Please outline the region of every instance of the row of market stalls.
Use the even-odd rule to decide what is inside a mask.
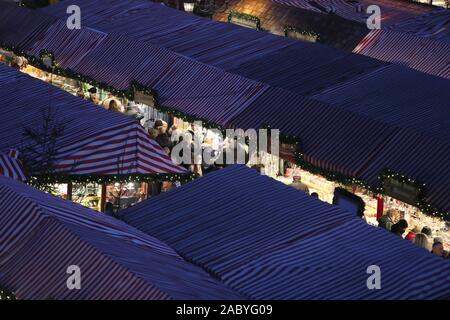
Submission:
[[[6,290],[12,298],[30,300],[128,300],[173,300],[243,299],[242,296],[222,284],[200,268],[185,261],[168,245],[110,216],[97,214],[92,210],[75,203],[45,193],[11,178],[0,176],[0,291]]]
[[[449,261],[435,256],[411,243],[383,229],[370,226],[350,212],[313,198],[244,166],[237,165],[209,174],[175,190],[122,211],[122,219],[148,234],[153,235],[172,246],[181,256],[213,274],[231,288],[250,299],[349,299],[431,299],[448,298],[450,294],[450,274]],[[368,267],[376,265],[381,271],[381,290],[369,290],[367,286]]]
[[[450,13],[448,9],[442,9],[438,10],[434,10],[421,16],[404,20],[386,29],[374,30],[369,33],[355,48],[353,52],[384,61],[399,64],[426,73],[447,79],[450,79],[450,71],[448,67],[448,62],[450,58],[450,33],[449,29]]]
[[[283,150],[291,150],[286,157],[313,191],[318,192],[321,199],[331,202],[336,186],[346,186],[365,200],[368,218],[373,221],[386,210],[395,208],[413,225],[431,225],[433,230],[444,237],[449,232],[445,222],[448,218],[450,191],[448,184],[450,173],[447,163],[450,155],[448,124],[449,85],[445,80],[374,59],[329,48],[320,45],[300,42],[232,25],[207,20],[146,1],[108,1],[75,1],[84,11],[82,30],[68,30],[65,19],[65,7],[58,5],[33,12],[10,6],[1,18],[0,35],[3,48],[27,57],[30,63],[63,79],[75,79],[146,104],[150,108],[165,112],[179,121],[203,120],[205,126],[236,128],[259,128],[267,126],[279,129],[283,135]],[[271,174],[281,179],[287,162],[282,159],[270,159]],[[54,63],[52,70],[45,66],[40,57],[53,57]],[[26,28],[17,23],[25,16],[28,20]]]
[[[0,65],[0,108],[2,115],[2,121],[0,150],[6,154],[0,154],[0,173],[23,181],[28,180],[32,184],[49,188],[54,193],[67,199],[71,199],[97,210],[104,209],[106,202],[111,202],[116,206],[122,208],[147,198],[150,194],[148,183],[155,181],[185,181],[193,178],[184,168],[174,163],[166,153],[134,119],[115,112],[109,111],[72,95],[51,85],[20,72],[5,65]]]
[[[383,229],[370,226],[348,211],[313,198],[244,166],[235,165],[213,173],[121,212],[122,221],[106,215],[95,214],[92,210],[35,189],[14,179],[0,176],[0,293],[19,299],[75,299],[79,300],[170,299],[182,300],[303,299],[395,299],[444,299],[450,297],[450,283],[449,262]],[[374,266],[381,271],[381,287],[375,290],[368,285]]]

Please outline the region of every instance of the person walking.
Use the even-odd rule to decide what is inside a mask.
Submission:
[[[430,250],[430,245],[428,237],[424,234],[423,233],[419,233],[414,236],[413,244],[417,245],[417,246],[427,250],[427,251]]]
[[[297,176],[299,175],[293,177],[293,182],[289,185],[292,187],[309,195],[309,189],[305,184],[301,182],[301,176]]]
[[[402,237],[408,227],[408,224],[406,220],[402,219],[395,224],[391,226],[391,232],[401,237]]]

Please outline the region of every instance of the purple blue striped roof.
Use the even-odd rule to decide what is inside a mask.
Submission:
[[[448,297],[450,289],[449,263],[382,229],[370,227],[347,211],[320,201],[244,166],[236,165],[207,175],[172,191],[123,211],[123,219],[131,225],[168,243],[182,256],[217,276],[232,288],[250,298],[257,299],[427,299]],[[382,281],[382,290],[372,291],[367,289],[367,267],[375,263],[381,267]]]
[[[423,249],[383,229],[370,226],[360,220],[354,220],[309,239],[303,239],[266,253],[241,268],[224,276],[224,282],[230,286],[253,298],[259,299],[310,300],[403,300],[444,299],[450,298],[450,262],[435,256]],[[381,290],[368,290],[367,280],[373,271],[367,272],[368,267],[374,265],[380,268]]]
[[[83,18],[84,25],[109,34],[121,34],[145,44],[149,44],[168,49],[181,55],[241,76],[277,87],[288,89],[298,93],[313,92],[344,79],[367,72],[385,63],[318,44],[314,44],[277,36],[264,32],[258,32],[232,24],[215,22],[148,1],[141,0],[124,2],[119,0],[102,1],[77,0],[72,3],[81,7],[84,13]],[[66,15],[66,6],[61,4],[39,9],[46,14],[65,19]],[[41,48],[46,46],[41,44]]]
[[[393,25],[388,29],[395,31],[409,34],[443,42],[450,43],[450,13],[448,9],[442,8],[435,8],[435,9],[416,17],[411,17],[400,21],[394,25]]]
[[[349,221],[353,218],[352,214],[339,208],[320,201],[316,201],[305,194],[266,176],[262,176],[256,171],[240,165],[236,165],[207,175],[167,193],[161,195],[150,201],[146,201],[122,212],[124,221],[170,244],[178,253],[216,275],[222,276],[268,251],[279,246],[299,239],[308,238]]]
[[[0,176],[0,285],[22,299],[124,299],[238,299],[242,297],[218,282],[205,272],[183,260],[179,255],[166,244],[116,219],[81,206],[44,193],[12,179]],[[65,284],[69,276],[66,272],[69,265],[78,265],[81,269],[81,290],[69,290]]]
[[[278,4],[300,9],[311,11],[321,14],[334,14],[344,19],[354,21],[360,23],[365,24],[369,15],[366,11],[370,5],[376,5],[381,8],[382,16],[382,20],[381,24],[382,28],[388,27],[397,22],[410,18],[414,18],[424,13],[432,10],[432,6],[428,7],[423,5],[410,2],[390,0],[354,0],[350,1],[344,0],[316,0],[312,1],[308,0],[271,0]]]
[[[407,33],[389,30],[373,30],[360,42],[353,52],[364,55],[387,62],[398,64],[410,68],[429,74],[445,78],[450,80],[450,41],[435,40],[431,37],[425,37]]]

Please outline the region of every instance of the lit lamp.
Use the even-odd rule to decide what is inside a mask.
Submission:
[[[184,10],[187,12],[191,13],[195,10],[194,9],[195,4],[193,0],[187,0],[185,1],[184,2]]]

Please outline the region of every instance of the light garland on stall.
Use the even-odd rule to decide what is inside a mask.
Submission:
[[[16,298],[14,294],[6,290],[0,288],[0,301],[5,300],[16,300]]]
[[[312,37],[316,37],[316,40],[319,41],[320,39],[320,34],[313,31],[304,30],[297,28],[293,26],[285,26],[284,29],[284,34],[287,38],[290,31],[291,32],[299,34],[306,36]]]
[[[146,174],[144,175],[140,174],[118,175],[81,175],[59,174],[51,174],[44,176],[31,176],[28,183],[33,186],[48,185],[60,183],[87,183],[108,184],[119,183],[142,182],[177,182],[186,183],[194,180],[198,175],[193,173],[177,174],[160,174],[156,173],[154,174]]]
[[[231,10],[228,15],[228,22],[232,22],[232,19],[235,18],[250,21],[255,23],[256,25],[256,30],[261,30],[261,22],[260,18],[257,17],[249,14],[243,13],[237,11]]]
[[[20,56],[24,56],[30,64],[45,71],[55,73],[58,75],[74,79],[85,82],[110,92],[117,96],[126,97],[133,101],[136,90],[153,97],[155,101],[155,109],[181,119],[190,123],[197,121],[202,121],[203,126],[207,129],[217,129],[224,133],[225,129],[223,126],[195,116],[186,114],[181,112],[159,104],[158,95],[156,91],[136,81],[131,81],[129,89],[123,90],[116,89],[105,83],[99,82],[89,77],[84,76],[71,70],[58,67],[53,52],[46,50],[42,50],[38,58],[27,54],[25,51],[13,46],[5,45],[0,45],[5,50],[10,51]],[[79,182],[112,183],[117,181],[116,179],[126,182],[139,181],[143,182],[154,181],[169,181],[173,182],[178,181],[191,181],[197,177],[195,174],[189,174],[167,175],[162,174],[144,175],[127,175],[123,176],[119,175],[112,176],[90,175],[61,175],[63,174],[44,177],[31,177],[30,184],[48,183]],[[300,139],[295,136],[280,133],[280,142],[294,144],[296,148],[294,154],[297,164],[303,169],[313,174],[319,175],[330,181],[336,182],[346,186],[363,188],[375,194],[384,194],[384,188],[379,184],[375,186],[363,180],[354,177],[350,177],[321,168],[307,161],[301,147]],[[433,207],[426,202],[425,195],[425,184],[420,184],[421,195],[420,200],[415,206],[426,214],[444,219],[449,222],[450,218],[449,212],[445,212]],[[387,177],[394,177],[406,183],[417,183],[415,180],[389,170],[384,170],[378,178],[381,180]],[[259,18],[249,15],[233,11],[231,11],[229,17],[231,16]],[[53,62],[53,67],[49,68],[42,61],[44,57],[50,57]],[[270,125],[264,125],[263,128],[270,129]]]

